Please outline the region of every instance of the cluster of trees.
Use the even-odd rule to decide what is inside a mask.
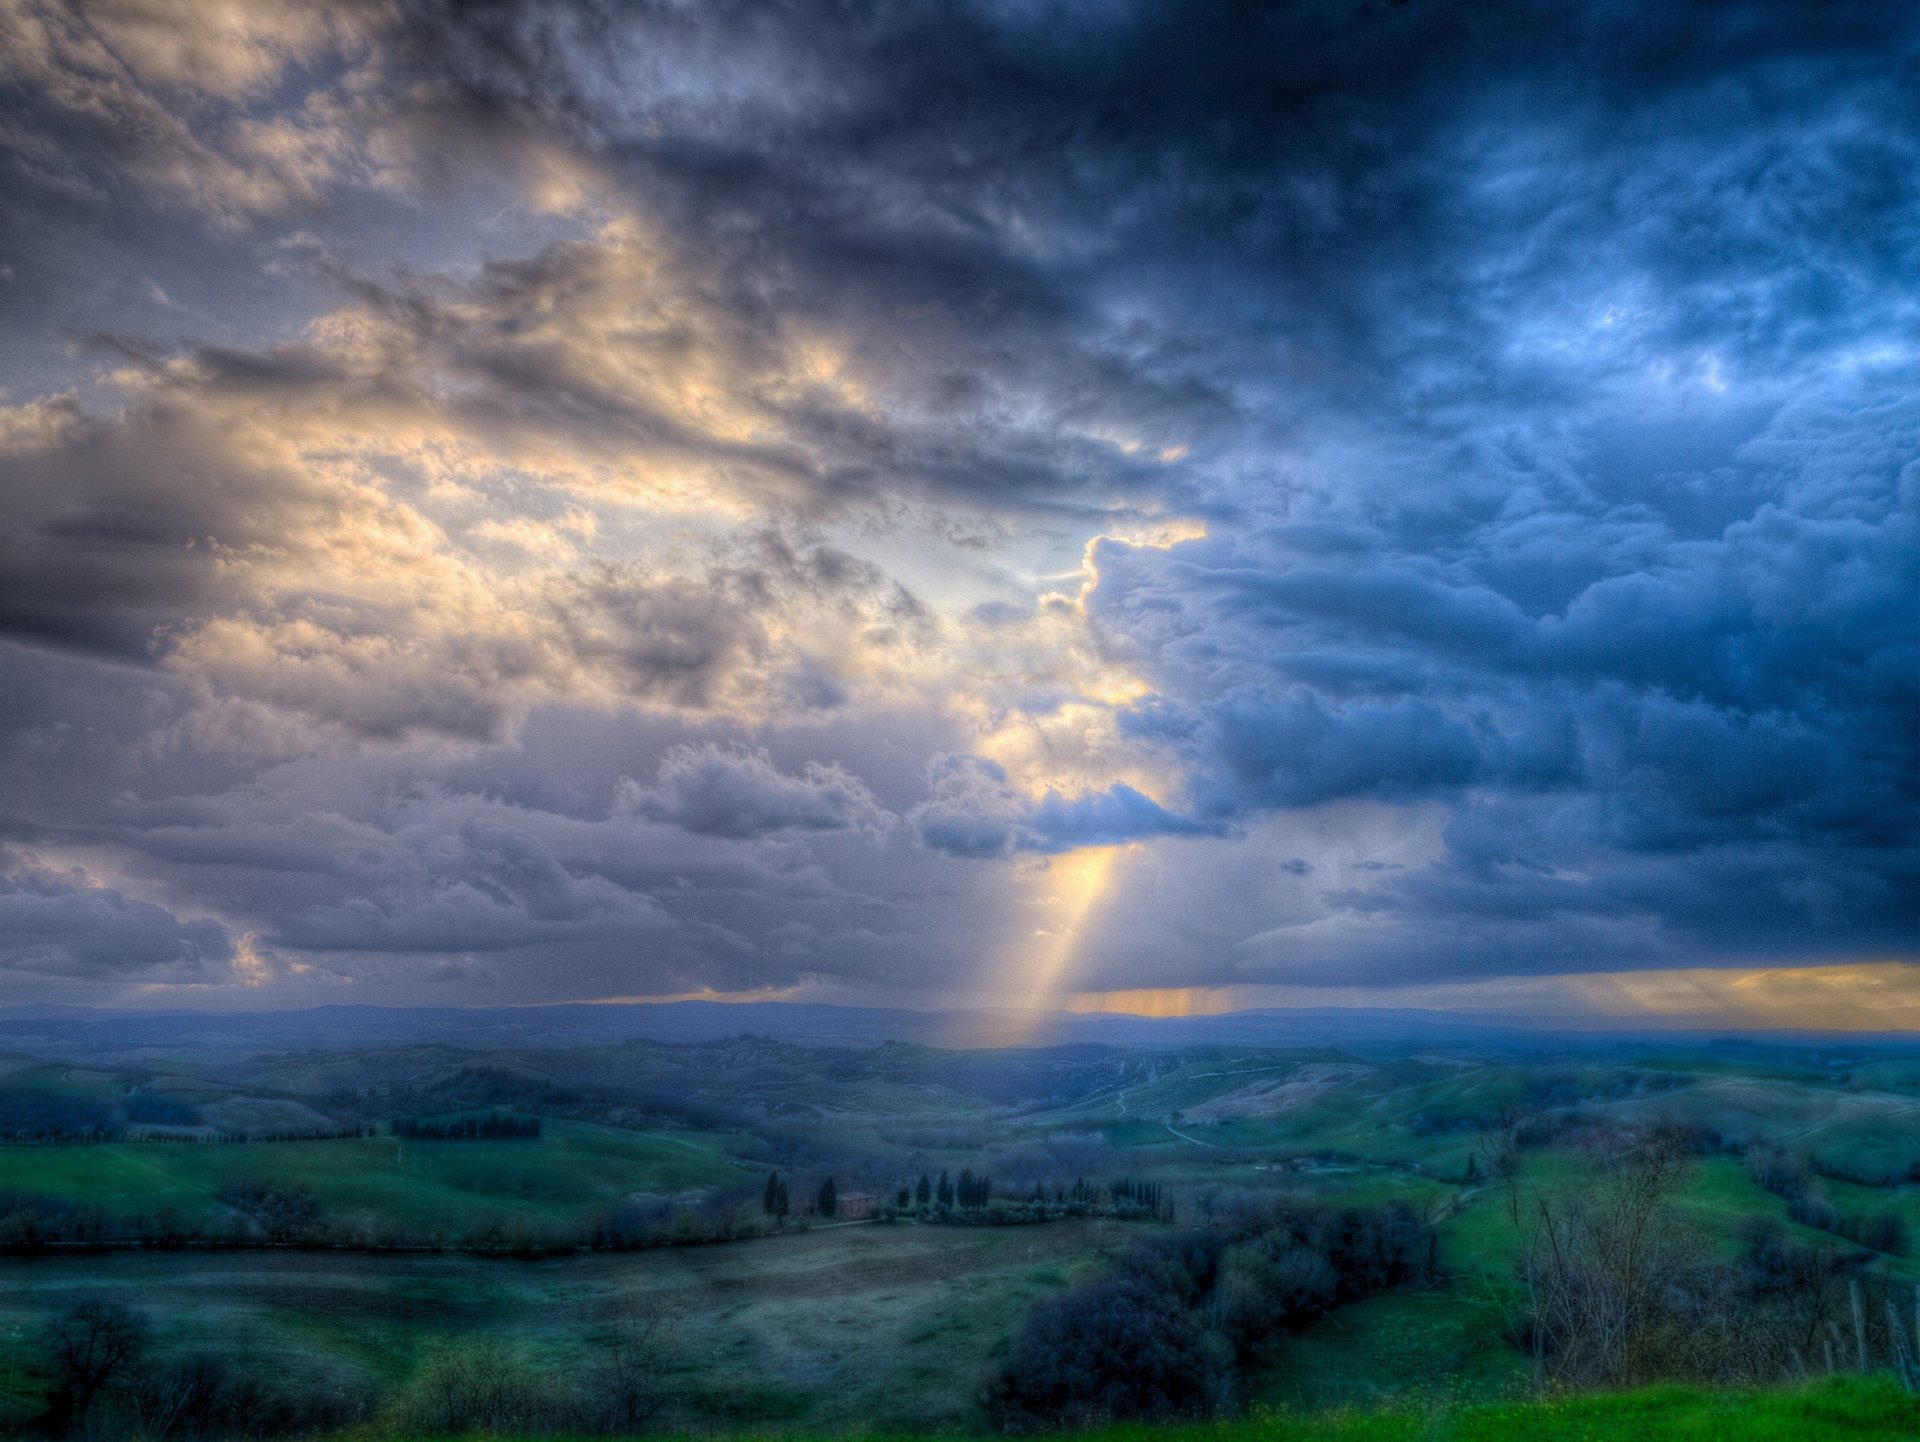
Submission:
[[[710,1192],[692,1200],[647,1199],[629,1200],[590,1219],[583,1228],[565,1227],[546,1233],[547,1244],[540,1248],[522,1244],[504,1249],[528,1256],[539,1250],[556,1253],[575,1250],[620,1251],[726,1242],[765,1234],[780,1219],[765,1209],[765,1194],[756,1203],[747,1187]]]
[[[945,1169],[939,1173],[937,1181],[928,1174],[921,1175],[914,1189],[913,1197],[916,1208],[923,1213],[933,1212],[946,1213],[954,1210],[975,1211],[987,1208],[992,1201],[993,1187],[992,1179],[983,1173],[975,1174],[971,1168],[963,1168],[956,1181]]]
[[[1167,1202],[1162,1185],[1156,1182],[1123,1178],[1112,1183],[1109,1189],[1110,1202],[1118,1214],[1125,1215],[1132,1211],[1152,1216],[1158,1216]]]
[[[956,1178],[943,1171],[936,1178],[924,1173],[913,1187],[901,1187],[893,1200],[898,1213],[912,1212],[928,1220],[955,1222],[1028,1223],[1096,1215],[1135,1219],[1172,1220],[1173,1200],[1160,1183],[1125,1177],[1104,1183],[1080,1177],[1048,1187],[1044,1182],[1033,1182],[1029,1191],[1010,1194],[995,1206],[998,1189],[991,1175],[964,1167]]]
[[[792,1208],[788,1186],[778,1171],[768,1173],[764,1192],[762,1207],[765,1214],[779,1221],[783,1221],[791,1214]]]
[[[198,1108],[181,1097],[141,1092],[110,1098],[48,1085],[0,1083],[0,1138],[21,1142],[93,1142],[123,1136],[129,1126],[157,1125],[198,1126],[203,1119]]]
[[[386,1433],[402,1437],[436,1437],[452,1435],[637,1435],[651,1424],[667,1401],[662,1379],[677,1339],[670,1314],[644,1301],[627,1299],[589,1341],[590,1353],[585,1365],[560,1374],[528,1366],[496,1338],[440,1347],[429,1355],[411,1379],[384,1400],[376,1413]]]
[[[42,1144],[77,1144],[141,1140],[227,1144],[261,1141],[308,1141],[364,1138],[378,1134],[373,1124],[361,1124],[191,1133],[145,1130],[151,1128],[206,1128],[206,1117],[198,1106],[177,1096],[136,1091],[114,1099],[38,1086],[0,1087],[0,1141]]]
[[[216,1195],[221,1204],[253,1220],[268,1240],[281,1245],[297,1241],[322,1242],[327,1240],[320,1204],[304,1182],[234,1178],[224,1182]]]
[[[542,1134],[540,1118],[494,1111],[483,1115],[458,1117],[444,1120],[432,1120],[409,1116],[393,1118],[389,1129],[392,1136],[403,1139],[430,1141],[536,1139]]]
[[[778,1224],[784,1222],[795,1210],[787,1182],[777,1170],[768,1174],[763,1193],[761,1210]],[[812,1210],[820,1216],[830,1218],[837,1216],[839,1208],[839,1195],[836,1181],[830,1174],[820,1184],[812,1200]]]
[[[145,1315],[118,1302],[87,1298],[50,1322],[38,1337],[36,1368],[45,1390],[37,1430],[53,1439],[84,1438],[89,1442],[195,1442],[199,1439],[305,1437],[376,1421],[382,1434],[404,1436],[517,1433],[632,1435],[645,1430],[666,1402],[662,1380],[678,1344],[673,1314],[641,1294],[618,1300],[589,1338],[584,1363],[562,1375],[530,1369],[497,1340],[443,1347],[430,1354],[409,1380],[382,1397],[369,1378],[332,1374],[304,1376],[282,1358],[265,1368],[215,1353],[157,1354]]]
[[[1396,1287],[1437,1281],[1433,1232],[1406,1207],[1338,1208],[1284,1199],[1220,1225],[1153,1238],[1122,1250],[1110,1269],[1033,1308],[989,1397],[993,1417],[1008,1431],[1034,1431],[1131,1419],[1162,1420],[1218,1416],[1237,1405],[1241,1369],[1279,1332],[1305,1323],[1344,1302]]]
[[[692,1201],[632,1200],[589,1216],[545,1222],[510,1213],[457,1229],[330,1215],[302,1183],[241,1180],[226,1183],[217,1196],[224,1210],[186,1218],[170,1207],[152,1213],[122,1214],[57,1196],[21,1191],[0,1191],[0,1255],[31,1256],[62,1250],[301,1248],[374,1252],[439,1251],[531,1257],[723,1242],[764,1233],[768,1224],[747,1191],[714,1192]]]
[[[1173,1219],[1173,1200],[1162,1184],[1143,1179],[1122,1177],[1104,1183],[1077,1176],[1071,1183],[1056,1182],[1050,1190],[1044,1183],[1036,1183],[1024,1205],[1026,1209],[1044,1213],[1048,1217],[1112,1216],[1132,1220],[1153,1219],[1169,1221]]]
[[[1817,1184],[1806,1161],[1779,1148],[1763,1143],[1750,1147],[1747,1158],[1749,1174],[1759,1187],[1785,1200],[1793,1220],[1876,1251],[1905,1257],[1911,1244],[1905,1219],[1898,1210],[1888,1208],[1851,1216],[1841,1213]]]
[[[914,1183],[900,1186],[878,1208],[879,1220],[893,1220],[907,1215],[928,1221],[970,1224],[1015,1224],[1053,1221],[1072,1216],[1104,1215],[1132,1219],[1172,1219],[1172,1200],[1160,1183],[1124,1177],[1105,1184],[1078,1177],[1071,1185],[1059,1183],[1051,1190],[1036,1182],[1030,1195],[997,1199],[997,1187],[991,1175],[966,1166],[958,1172],[923,1173]],[[786,1179],[777,1170],[766,1177],[760,1211],[778,1224],[808,1207],[795,1204]],[[838,1214],[838,1196],[834,1177],[828,1176],[810,1200],[812,1212],[828,1218]]]
[[[44,1411],[37,1428],[53,1438],[84,1437],[94,1442],[125,1438],[153,1442],[175,1439],[283,1437],[333,1431],[366,1420],[374,1412],[372,1391],[334,1376],[304,1378],[284,1364],[272,1367],[271,1375],[245,1370],[228,1357],[204,1351],[157,1358],[150,1347],[151,1331],[143,1315],[117,1302],[89,1298],[49,1323],[39,1339],[38,1369],[45,1382]]]
[[[1799,1244],[1774,1220],[1754,1216],[1741,1224],[1745,1250],[1736,1262],[1719,1257],[1712,1234],[1686,1221],[1674,1202],[1687,1185],[1699,1139],[1685,1129],[1658,1126],[1621,1138],[1611,1154],[1598,1159],[1597,1175],[1566,1195],[1535,1195],[1519,1210],[1524,1243],[1520,1272],[1529,1301],[1515,1338],[1531,1350],[1541,1382],[1577,1387],[1637,1385],[1668,1379],[1726,1385],[1808,1375],[1831,1356],[1843,1328],[1850,1339],[1842,1351],[1897,1353],[1905,1331],[1891,1320],[1884,1283],[1861,1268],[1862,1258]],[[1795,1172],[1770,1151],[1753,1157],[1755,1178],[1770,1190],[1790,1185]]]

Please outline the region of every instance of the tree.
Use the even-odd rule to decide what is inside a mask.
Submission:
[[[608,1323],[599,1336],[591,1391],[601,1415],[587,1420],[599,1422],[609,1432],[627,1435],[638,1433],[650,1423],[665,1403],[666,1395],[661,1379],[674,1341],[674,1317],[657,1298],[630,1292],[616,1303]]]
[[[400,1436],[484,1432],[548,1432],[556,1430],[570,1408],[544,1379],[521,1364],[498,1339],[487,1339],[470,1343],[442,1345],[429,1353],[406,1386],[391,1401],[393,1428]]]
[[[142,1318],[118,1302],[91,1300],[79,1303],[47,1327],[42,1341],[45,1369],[52,1382],[47,1409],[47,1429],[57,1436],[85,1426],[93,1405],[107,1388],[126,1379],[136,1367],[144,1349],[146,1331]]]
[[[778,1172],[776,1171],[769,1174],[763,1195],[763,1210],[778,1221],[782,1220],[790,1213],[791,1205],[787,1185]]]
[[[932,1184],[928,1174],[922,1174],[919,1179],[916,1190],[916,1199],[918,1207],[925,1209],[932,1201]]]
[[[1681,1136],[1656,1128],[1571,1200],[1537,1199],[1538,1215],[1521,1264],[1531,1302],[1537,1369],[1557,1381],[1578,1385],[1637,1385],[1663,1373],[1669,1352],[1684,1338],[1665,1315],[1668,1290],[1703,1256],[1703,1243],[1684,1232],[1670,1201],[1685,1185],[1691,1163]]]
[[[1095,1425],[1121,1419],[1167,1420],[1211,1415],[1231,1403],[1233,1353],[1225,1340],[1205,1327],[1203,1317],[1171,1295],[1133,1277],[1109,1276],[1037,1304],[1014,1343],[988,1405],[1007,1430],[1031,1431]]]
[[[937,1186],[937,1196],[938,1204],[943,1208],[950,1208],[954,1203],[954,1189],[947,1172],[943,1170],[940,1175]]]
[[[832,1218],[837,1215],[838,1200],[836,1184],[830,1175],[822,1183],[817,1196],[817,1209],[823,1217]]]
[[[1505,1204],[1510,1220],[1517,1228],[1520,1223],[1520,1200],[1519,1183],[1521,1152],[1520,1138],[1522,1125],[1526,1118],[1519,1108],[1507,1105],[1498,1112],[1492,1122],[1478,1137],[1469,1156],[1471,1182],[1474,1173],[1484,1171],[1490,1180],[1503,1186]]]

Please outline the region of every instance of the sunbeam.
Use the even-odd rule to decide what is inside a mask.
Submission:
[[[1008,1045],[1030,1040],[1041,1014],[1064,1004],[1067,979],[1079,953],[1082,934],[1113,882],[1116,862],[1126,847],[1111,846],[1087,848],[1050,859],[1041,875],[1039,893],[1030,903],[1042,914],[1042,922],[1017,940],[1008,962],[1001,994],[1009,1011]]]

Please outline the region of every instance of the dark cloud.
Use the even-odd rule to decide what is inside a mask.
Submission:
[[[1091,846],[1111,846],[1154,836],[1203,835],[1219,828],[1175,815],[1124,781],[1072,796],[1051,789],[1035,802],[1013,788],[1003,767],[978,757],[949,756],[936,757],[930,769],[931,798],[913,812],[912,820],[921,842],[935,851],[966,858],[1004,857],[1019,852],[1054,854]]]
[[[294,545],[322,512],[322,495],[307,477],[281,467],[251,463],[236,455],[231,435],[184,407],[160,403],[113,425],[83,415],[69,398],[58,398],[15,415],[13,444],[0,451],[0,492],[4,492],[7,524],[0,536],[0,634],[86,647],[129,656],[148,656],[162,644],[165,634],[232,600],[222,582],[222,557],[254,547]]]
[[[797,776],[780,772],[764,749],[731,749],[711,744],[675,746],[666,753],[653,786],[624,785],[617,804],[637,815],[667,822],[702,835],[749,838],[785,831],[820,832],[883,828],[889,819],[864,783],[841,767],[811,763]]]
[[[0,385],[0,822],[42,858],[0,893],[0,950],[69,977],[218,972],[230,935],[393,996],[445,979],[503,998],[816,984],[918,995],[963,991],[1022,934],[1021,857],[1134,843],[1085,935],[1081,983],[1368,982],[1796,956],[1913,956],[1920,945],[1920,317],[1910,273],[1920,242],[1920,24],[1885,4],[1455,5],[1338,0],[1271,8],[582,4],[268,5],[160,42],[140,6],[0,5]]]
[[[161,906],[132,898],[75,870],[62,872],[21,856],[0,853],[0,970],[102,982],[217,980],[234,951],[220,924],[212,921],[184,921]]]

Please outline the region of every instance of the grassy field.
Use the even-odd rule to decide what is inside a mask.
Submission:
[[[167,1350],[213,1347],[304,1369],[349,1368],[390,1383],[405,1379],[431,1347],[447,1340],[503,1339],[530,1365],[565,1369],[589,1353],[594,1329],[618,1298],[638,1293],[666,1305],[674,1318],[671,1434],[718,1430],[787,1435],[978,1433],[984,1425],[976,1400],[1026,1309],[1135,1233],[1126,1223],[1091,1221],[1032,1228],[836,1227],[731,1245],[536,1262],[454,1257],[138,1254],[0,1264],[0,1349],[79,1296],[121,1297],[160,1317]],[[1089,1434],[1100,1442],[1644,1442],[1911,1438],[1920,1434],[1920,1405],[1883,1380],[1836,1378],[1802,1390],[1719,1393],[1679,1388],[1528,1402],[1522,1361],[1499,1343],[1502,1303],[1459,1277],[1449,1289],[1378,1297],[1341,1310],[1284,1344],[1257,1378],[1248,1420],[1199,1428],[1120,1428]],[[13,1357],[0,1357],[0,1378],[18,1371]]]
[[[548,1121],[538,1140],[411,1142],[382,1137],[302,1142],[132,1142],[0,1148],[7,1186],[68,1197],[112,1211],[150,1214],[171,1206],[187,1222],[217,1219],[220,1186],[233,1179],[306,1183],[328,1213],[344,1219],[368,1217],[431,1233],[457,1233],[505,1216],[546,1222],[573,1219],[637,1194],[670,1194],[749,1181],[761,1173],[746,1161],[759,1144],[749,1136],[685,1131],[637,1132],[587,1123]]]
[[[1087,1434],[1104,1442],[1379,1442],[1907,1442],[1920,1433],[1920,1401],[1897,1388],[1888,1378],[1834,1378],[1797,1390],[1716,1392],[1673,1387],[1615,1394],[1584,1395],[1540,1402],[1511,1402],[1451,1408],[1441,1405],[1308,1416],[1273,1413],[1242,1422],[1203,1428],[1122,1428]]]
[[[1308,1415],[1260,1407],[1246,1420],[1222,1424],[1112,1427],[1076,1434],[1083,1442],[1907,1442],[1920,1433],[1920,1402],[1883,1377],[1831,1377],[1801,1389],[1712,1392],[1678,1386],[1540,1401],[1451,1406],[1440,1403],[1375,1409],[1357,1408]],[[914,1431],[860,1428],[857,1434],[883,1442],[916,1442],[921,1437],[962,1435],[925,1420]],[[384,1442],[378,1428],[348,1434],[341,1442]]]
[[[235,1217],[218,1200],[229,1180],[306,1184],[332,1223],[366,1221],[420,1240],[457,1241],[507,1223],[507,1235],[553,1235],[629,1198],[664,1202],[660,1235],[681,1238],[715,1192],[752,1210],[775,1157],[804,1200],[824,1175],[883,1195],[923,1173],[988,1168],[1010,1203],[1077,1177],[1152,1181],[1176,1199],[1183,1226],[1234,1215],[1262,1193],[1310,1194],[1351,1206],[1398,1201],[1436,1224],[1445,1286],[1367,1297],[1282,1338],[1240,1378],[1253,1418],[1206,1432],[1213,1439],[1832,1436],[1888,1436],[1881,1393],[1841,1382],[1803,1393],[1648,1393],[1530,1406],[1531,1367],[1512,1341],[1521,1308],[1516,1263],[1542,1196],[1567,1200],[1591,1191],[1602,1165],[1595,1137],[1674,1117],[1708,1140],[1675,1207],[1736,1268],[1746,1219],[1770,1217],[1802,1244],[1860,1258],[1858,1246],[1791,1222],[1785,1201],[1755,1185],[1741,1148],[1755,1134],[1803,1161],[1844,1159],[1853,1175],[1897,1175],[1920,1150],[1920,1067],[1897,1057],[1852,1071],[1816,1058],[1725,1058],[1702,1051],[1530,1061],[1432,1051],[1398,1055],[1207,1048],[1171,1055],[809,1052],[745,1037],[718,1049],[662,1048],[486,1059],[433,1047],[248,1060],[192,1096],[197,1107],[333,1107],[336,1122],[502,1108],[543,1117],[539,1140],[126,1141],[0,1147],[0,1185],[223,1232]],[[0,1392],[37,1404],[24,1362],[43,1321],[85,1296],[115,1296],[147,1312],[162,1352],[220,1351],[268,1376],[279,1370],[400,1396],[435,1347],[495,1341],[540,1376],[577,1375],[622,1299],[645,1298],[673,1317],[667,1429],[693,1433],[903,1435],[983,1430],[982,1395],[1033,1302],[1066,1287],[1157,1223],[1081,1217],[1040,1226],[848,1225],[707,1245],[530,1261],[455,1254],[134,1251],[0,1262]],[[191,1081],[42,1066],[14,1084],[118,1107]],[[1512,1109],[1558,1124],[1561,1143],[1527,1147],[1515,1190],[1487,1179],[1476,1145]],[[1920,1238],[1920,1185],[1863,1186],[1825,1176],[1812,1185],[1850,1221],[1897,1209]],[[1871,1255],[1873,1276],[1912,1281],[1914,1259]],[[654,1085],[658,1075],[682,1077],[684,1110]]]
[[[564,1369],[581,1358],[616,1300],[631,1294],[656,1299],[675,1320],[671,1367],[676,1416],[684,1425],[836,1431],[977,1426],[977,1396],[1028,1307],[1136,1232],[1132,1224],[1091,1220],[1025,1228],[963,1228],[869,1225],[831,1227],[738,1243],[532,1262],[455,1256],[127,1253],[0,1263],[0,1341],[32,1337],[44,1320],[84,1296],[113,1297],[148,1311],[170,1350],[218,1349],[313,1369],[345,1368],[388,1382],[403,1380],[438,1342],[497,1337],[541,1369]]]

